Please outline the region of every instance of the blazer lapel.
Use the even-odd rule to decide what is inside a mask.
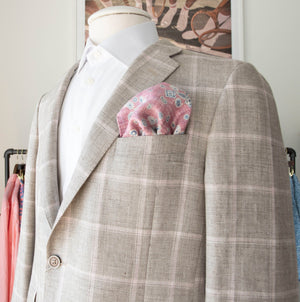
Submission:
[[[166,40],[160,40],[145,50],[135,61],[129,68],[123,77],[112,95],[106,103],[96,119],[88,136],[67,190],[58,212],[53,228],[54,229],[67,208],[75,196],[113,142],[118,138],[119,134],[116,116],[124,104],[137,93],[160,82],[162,82],[180,65],[175,61],[169,57],[182,51],[180,48],[175,46]]]
[[[41,129],[44,133],[42,138],[43,142],[43,151],[40,156],[41,163],[44,163],[50,160],[57,164],[57,134],[60,111],[64,98],[66,92],[72,77],[79,64],[75,63],[66,75],[57,89],[47,94],[47,105],[41,113],[45,120],[43,121],[44,129]],[[58,187],[58,181],[57,166],[50,170],[49,176],[43,177],[42,188],[43,196],[40,200],[50,227],[51,228],[53,224],[60,206]]]

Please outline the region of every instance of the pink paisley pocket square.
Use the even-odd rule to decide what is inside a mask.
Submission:
[[[118,124],[120,137],[126,137],[148,135],[161,135],[184,134],[191,114],[191,101],[188,95],[185,91],[165,82],[162,82],[144,90],[133,97],[123,106],[117,115],[117,122]]]

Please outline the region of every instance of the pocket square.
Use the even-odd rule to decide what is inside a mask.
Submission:
[[[184,134],[191,114],[191,100],[185,91],[165,82],[162,82],[144,90],[133,97],[123,106],[117,115],[117,121],[119,129],[120,137],[126,137],[148,135],[161,135]]]

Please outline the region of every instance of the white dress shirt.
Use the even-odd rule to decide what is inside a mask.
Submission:
[[[114,91],[117,85],[132,63],[145,49],[158,40],[158,34],[154,22],[150,21],[145,23],[135,25],[127,28],[102,41],[98,46],[94,45],[92,41],[88,39],[76,73],[71,81],[65,96],[60,115],[58,131],[58,176],[60,201],[62,201],[68,185],[70,181],[86,139],[91,128],[97,116],[107,101]]]

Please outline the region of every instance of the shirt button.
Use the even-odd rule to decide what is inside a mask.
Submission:
[[[94,57],[95,59],[99,59],[101,57],[101,53],[98,49],[96,52],[95,50]]]
[[[85,81],[86,84],[89,85],[93,85],[94,81],[94,79],[92,78],[87,78]]]
[[[48,259],[48,263],[51,268],[56,269],[61,265],[61,260],[59,256],[55,255],[51,255]]]

